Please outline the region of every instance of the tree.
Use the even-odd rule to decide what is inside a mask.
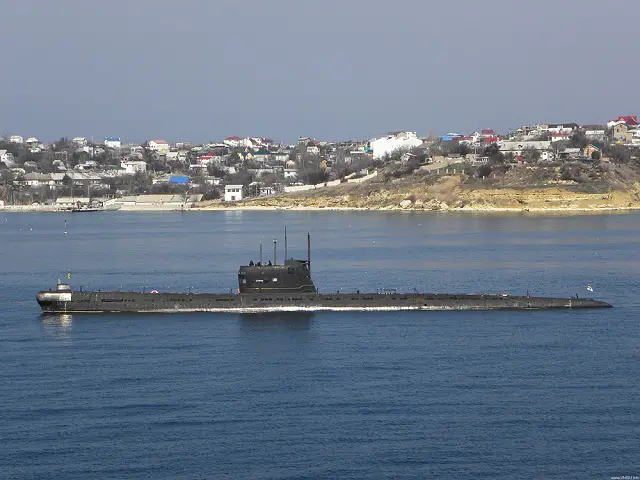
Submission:
[[[22,145],[14,143],[8,142],[5,139],[0,142],[0,150],[7,150],[7,152],[12,154],[16,158],[24,154],[25,149]]]
[[[15,178],[15,176],[11,170],[7,169],[4,169],[0,170],[0,180],[4,183],[8,185],[12,183]],[[3,163],[0,165],[4,165]]]
[[[54,170],[53,165],[53,156],[50,152],[46,152],[42,156],[38,162],[38,170],[42,173],[50,173]]]
[[[497,144],[493,143],[493,144],[487,146],[484,150],[484,156],[489,158],[489,164],[504,164],[504,156]]]
[[[204,194],[202,198],[202,200],[215,200],[221,198],[220,193],[218,189],[214,187],[213,188],[209,188]]]
[[[570,146],[570,141],[565,140],[561,140],[561,141],[554,142],[551,144],[554,151],[555,157],[558,158],[560,153]]]
[[[240,170],[236,173],[228,176],[227,181],[228,184],[233,184],[247,186],[253,181],[253,176],[246,170]]]
[[[81,163],[82,163],[86,162],[89,158],[90,157],[88,153],[83,151],[78,152],[78,150],[71,155],[69,162],[72,168]]]
[[[540,141],[548,141],[552,139],[552,135],[550,132],[546,131],[544,132],[543,132],[535,138],[535,140]]]
[[[580,168],[576,165],[570,165],[566,164],[561,167],[560,173],[560,179],[567,181],[574,181],[578,178],[580,174]]]
[[[132,186],[135,193],[143,193],[151,190],[153,184],[151,175],[145,172],[137,171],[131,178]]]
[[[224,170],[220,169],[215,163],[209,163],[207,166],[207,171],[208,175],[219,178],[223,178],[225,174]]]
[[[527,163],[534,163],[538,162],[541,156],[541,155],[540,151],[531,147],[528,147],[523,150],[523,156],[524,158]]]
[[[609,155],[615,162],[620,163],[625,163],[629,162],[631,157],[631,153],[629,149],[625,146],[616,144],[611,147],[609,151]]]
[[[470,153],[470,149],[468,145],[465,143],[462,144],[458,143],[457,148],[456,146],[455,152],[462,156],[464,158]]]
[[[439,155],[445,156],[454,151],[456,147],[452,141],[444,141],[441,139],[439,139],[430,144],[428,150],[430,156],[441,156]]]
[[[597,161],[599,161],[601,158],[601,152],[597,150],[594,150],[591,155],[591,159]]]
[[[581,130],[576,130],[571,135],[569,140],[571,148],[578,148],[583,149],[588,145],[588,141],[586,137],[585,132]]]
[[[58,141],[54,143],[54,151],[60,151],[65,150],[71,147],[71,143],[67,137],[61,137]]]
[[[267,174],[263,174],[260,178],[260,180],[264,185],[271,186],[278,182],[279,180],[276,174],[268,173]]]
[[[300,157],[298,164],[298,168],[300,169],[317,168],[320,162],[320,159],[317,155],[305,153]]]
[[[323,183],[327,181],[329,176],[328,172],[325,170],[311,167],[303,170],[299,172],[299,177],[303,182],[307,184],[312,185]]]
[[[477,172],[476,172],[478,177],[481,178],[485,178],[489,176],[492,170],[491,166],[486,164],[478,167]]]

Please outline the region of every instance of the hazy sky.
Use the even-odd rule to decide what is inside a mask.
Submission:
[[[504,130],[528,123],[577,121],[602,123],[618,115],[640,113],[638,41],[639,0],[539,0],[535,1],[507,0],[386,0],[0,0],[0,42],[3,60],[0,96],[0,135],[21,134],[51,141],[62,136],[121,136],[124,142],[151,139],[206,141],[230,136],[265,136],[289,142],[302,135],[333,140],[370,137],[393,130],[411,130],[422,134],[455,131],[463,133],[489,127]]]

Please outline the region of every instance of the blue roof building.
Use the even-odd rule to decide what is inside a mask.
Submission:
[[[189,176],[183,175],[171,175],[169,179],[169,183],[172,184],[177,184],[188,185],[190,180]]]

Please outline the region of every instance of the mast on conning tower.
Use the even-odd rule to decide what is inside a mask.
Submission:
[[[277,241],[275,238],[273,241],[274,249],[274,253],[273,255],[274,259],[273,264],[276,265],[277,265]]]
[[[310,233],[307,234],[307,239],[308,255],[307,264],[309,272],[310,272],[311,258],[311,250]]]

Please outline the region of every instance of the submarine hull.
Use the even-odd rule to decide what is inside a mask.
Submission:
[[[343,293],[329,294],[305,293],[197,294],[175,293],[103,292],[92,291],[63,293],[42,291],[35,296],[43,312],[50,313],[90,312],[103,313],[170,313],[193,312],[232,313],[259,313],[281,311],[396,311],[409,310],[424,311],[457,310],[520,310],[553,309],[611,308],[608,303],[591,299],[538,297],[503,295],[410,293],[405,294],[367,293]]]

